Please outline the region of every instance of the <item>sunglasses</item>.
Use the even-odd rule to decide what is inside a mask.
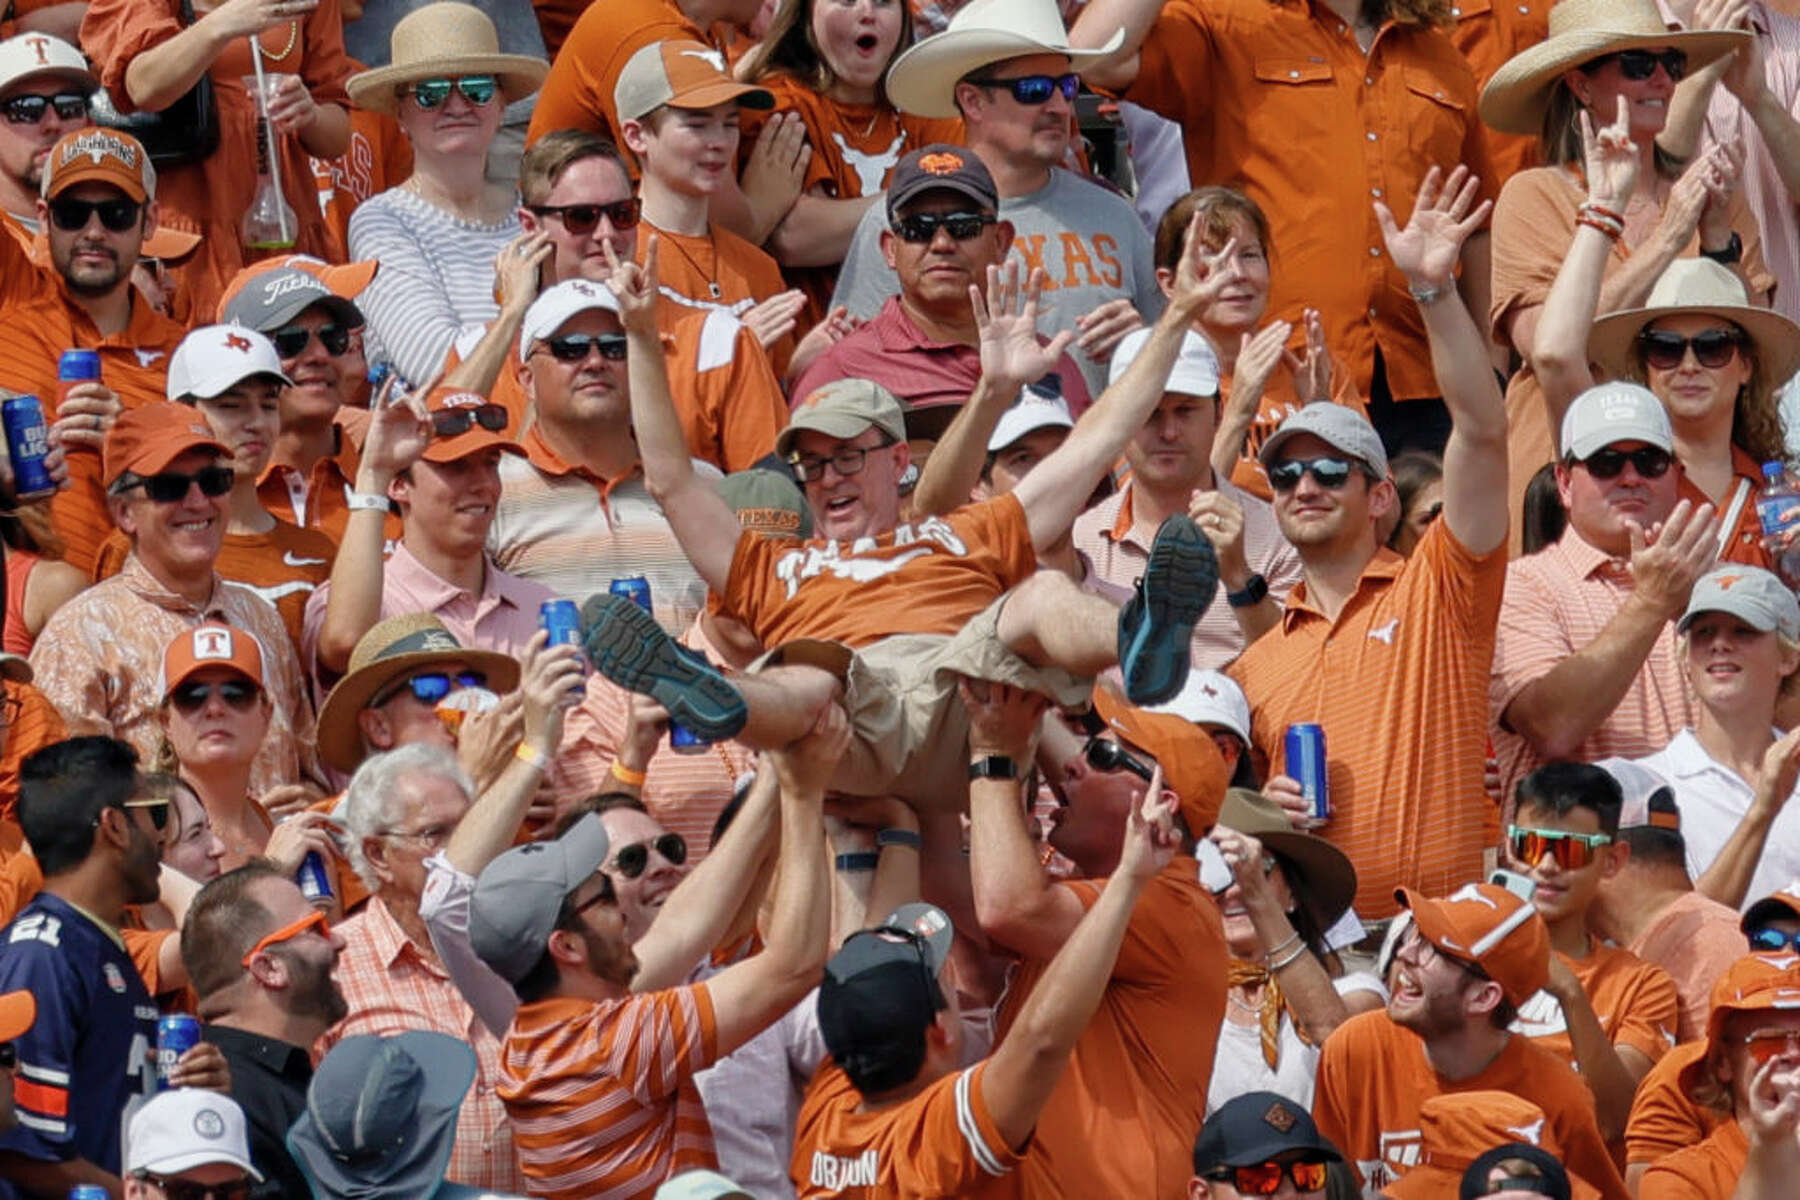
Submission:
[[[684,863],[687,856],[687,844],[681,834],[670,832],[651,840],[621,846],[614,857],[612,868],[626,879],[635,879],[641,876],[648,867],[651,848],[673,865],[678,866]]]
[[[76,232],[85,229],[93,215],[98,214],[102,225],[106,230],[117,233],[133,229],[139,222],[142,206],[138,202],[122,197],[98,201],[88,201],[66,196],[60,196],[49,201],[50,216],[57,228],[66,232]]]
[[[603,360],[622,363],[627,357],[628,345],[626,336],[622,334],[573,334],[546,339],[544,345],[557,361],[570,364],[584,361],[596,349]]]
[[[53,95],[21,95],[8,98],[0,107],[8,123],[15,125],[31,125],[40,123],[47,112],[53,107],[58,117],[66,121],[83,120],[89,116],[89,104],[87,96],[77,93],[58,93]]]
[[[970,83],[982,88],[1009,90],[1014,100],[1023,105],[1036,106],[1046,103],[1058,92],[1067,100],[1073,100],[1079,91],[1080,79],[1077,74],[1069,73],[1058,76],[1032,75],[1010,78],[995,78],[969,79]]]
[[[205,1183],[176,1179],[166,1179],[147,1174],[138,1177],[161,1190],[168,1200],[248,1200],[251,1194],[251,1182],[246,1176],[227,1183]]]
[[[1584,460],[1579,460],[1592,477],[1602,480],[1611,480],[1621,475],[1628,461],[1643,479],[1661,478],[1670,468],[1674,460],[1668,451],[1648,446],[1631,451],[1622,451],[1608,448],[1597,451]]]
[[[466,432],[476,425],[491,432],[499,432],[505,429],[508,423],[508,412],[503,406],[495,404],[484,404],[477,406],[446,409],[430,414],[434,435],[441,438],[454,437]]]
[[[1800,1053],[1800,1029],[1790,1030],[1772,1030],[1758,1031],[1732,1040],[1747,1047],[1751,1058],[1759,1067],[1779,1057]]]
[[[1624,78],[1635,81],[1647,80],[1653,76],[1657,66],[1661,64],[1672,82],[1679,82],[1686,73],[1688,59],[1685,51],[1671,48],[1659,52],[1643,49],[1630,49],[1603,56],[1587,65],[1584,69],[1587,73],[1594,73],[1610,60],[1617,60]]]
[[[1240,1194],[1261,1196],[1272,1195],[1279,1190],[1285,1177],[1291,1179],[1297,1192],[1312,1192],[1324,1189],[1328,1178],[1328,1163],[1315,1161],[1290,1162],[1270,1162],[1222,1169],[1209,1175],[1211,1180],[1231,1183]]]
[[[1534,866],[1548,853],[1562,870],[1579,870],[1593,862],[1596,850],[1613,842],[1612,836],[1604,833],[1587,834],[1565,831],[1535,829],[1508,825],[1509,849],[1516,860]]]
[[[1741,335],[1730,329],[1707,329],[1689,338],[1664,330],[1644,329],[1636,338],[1646,366],[1659,370],[1673,370],[1681,366],[1690,347],[1699,365],[1709,369],[1723,368],[1735,358],[1742,341]]]
[[[260,695],[261,688],[251,681],[234,679],[215,682],[183,682],[170,693],[171,704],[183,715],[192,715],[204,707],[216,691],[220,699],[233,710],[239,712],[249,711]]]
[[[342,356],[349,348],[352,333],[349,328],[335,324],[326,324],[314,330],[299,326],[285,327],[268,334],[281,359],[295,358],[305,351],[315,335],[330,356]]]
[[[616,895],[610,878],[602,872],[597,874],[601,884],[601,889],[587,900],[578,905],[572,910],[574,915],[578,915],[600,904],[616,904]]]
[[[166,829],[170,810],[170,801],[166,798],[146,798],[126,801],[117,806],[125,810],[141,809],[147,812],[154,827],[159,830]]]
[[[1154,769],[1129,752],[1117,741],[1096,736],[1089,739],[1083,751],[1087,763],[1095,769],[1107,772],[1126,770],[1149,782]]]
[[[241,960],[243,966],[248,968],[255,957],[276,945],[295,939],[309,932],[316,932],[322,937],[329,937],[330,927],[326,914],[316,909],[307,915],[268,934],[254,944]]]
[[[168,504],[181,502],[187,497],[191,488],[197,484],[204,496],[215,498],[226,494],[231,490],[235,476],[231,468],[212,466],[191,474],[164,472],[142,478],[131,484],[131,488],[142,487],[149,499],[157,503]]]
[[[400,91],[402,95],[410,94],[418,108],[424,111],[435,110],[447,101],[453,88],[471,105],[478,107],[488,104],[494,99],[498,86],[496,77],[492,75],[471,75],[455,79],[439,78],[421,80]]]
[[[1333,457],[1321,457],[1308,460],[1289,459],[1281,461],[1268,469],[1267,475],[1272,488],[1280,493],[1290,491],[1298,486],[1305,475],[1310,474],[1318,485],[1329,490],[1335,490],[1344,487],[1355,468],[1349,460]]]
[[[1756,930],[1749,935],[1749,943],[1752,950],[1766,952],[1778,952],[1790,950],[1800,955],[1800,931],[1788,936],[1775,928],[1764,927]]]
[[[415,699],[428,706],[436,705],[453,691],[465,688],[486,687],[487,679],[483,672],[465,671],[452,676],[445,672],[429,672],[418,674],[390,686],[370,701],[368,707],[377,708],[396,696],[403,690],[409,690]]]
[[[951,213],[919,213],[900,217],[892,225],[893,230],[903,242],[910,244],[927,244],[934,240],[938,230],[943,227],[956,242],[966,241],[978,236],[985,226],[995,223],[996,217],[978,213],[955,212]]]
[[[635,197],[604,204],[541,205],[527,207],[537,217],[557,217],[569,233],[583,235],[593,232],[603,215],[617,231],[634,228],[639,222],[641,215],[641,201]]]

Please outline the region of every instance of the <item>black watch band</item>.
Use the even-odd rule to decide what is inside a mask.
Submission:
[[[837,872],[858,872],[875,870],[879,864],[879,853],[871,851],[859,851],[837,854],[834,859]]]
[[[916,851],[922,850],[922,835],[915,831],[899,828],[888,827],[878,831],[876,837],[877,850],[890,846],[897,846],[910,848]]]
[[[1265,577],[1259,573],[1251,575],[1241,590],[1228,593],[1226,597],[1229,607],[1242,608],[1254,607],[1267,597],[1269,589]]]
[[[1734,230],[1726,246],[1719,250],[1707,250],[1702,248],[1699,253],[1703,256],[1722,265],[1729,266],[1737,264],[1742,258],[1742,242],[1739,234]]]
[[[988,779],[1017,780],[1020,776],[1018,765],[1012,757],[1001,755],[988,755],[971,762],[968,769],[969,780]]]

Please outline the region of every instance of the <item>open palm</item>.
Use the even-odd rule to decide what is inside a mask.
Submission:
[[[972,286],[970,294],[978,331],[978,347],[982,372],[989,380],[1009,382],[1015,389],[1052,373],[1073,337],[1073,331],[1061,332],[1047,344],[1040,342],[1037,332],[1039,301],[1047,279],[1042,269],[1033,270],[1025,287],[1019,285],[1019,263],[1010,259],[1003,268],[988,266],[986,296]]]
[[[1493,202],[1473,203],[1480,182],[1466,167],[1459,164],[1445,181],[1440,168],[1431,167],[1421,185],[1407,226],[1399,228],[1387,206],[1377,201],[1375,208],[1389,254],[1396,268],[1411,281],[1436,286],[1447,283],[1455,268],[1464,242],[1485,221]]]

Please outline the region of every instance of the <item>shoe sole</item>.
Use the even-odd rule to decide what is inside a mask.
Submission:
[[[668,710],[672,720],[707,741],[730,739],[743,729],[748,713],[742,695],[722,674],[683,655],[678,645],[652,617],[627,597],[601,593],[589,599],[582,612],[583,642],[593,668],[626,690],[650,696]]]
[[[1120,664],[1128,700],[1139,706],[1163,703],[1179,692],[1188,674],[1190,646],[1194,627],[1211,604],[1218,588],[1218,564],[1212,544],[1192,521],[1184,516],[1165,521],[1158,531],[1136,593],[1120,613]]]

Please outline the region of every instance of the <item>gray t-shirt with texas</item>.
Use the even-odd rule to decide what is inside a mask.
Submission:
[[[1023,271],[1040,266],[1048,276],[1038,330],[1047,337],[1065,329],[1076,330],[1076,319],[1111,300],[1129,298],[1147,322],[1155,320],[1165,305],[1155,279],[1151,239],[1128,201],[1067,169],[1054,168],[1048,185],[1031,194],[1002,199],[998,215],[1015,227],[1013,251]],[[878,236],[887,223],[884,204],[871,205],[857,228],[839,275],[832,306],[845,305],[854,317],[873,317],[887,297],[899,291],[898,279],[882,257]],[[1091,393],[1097,397],[1107,384],[1107,367],[1073,346],[1069,352],[1081,368]]]

